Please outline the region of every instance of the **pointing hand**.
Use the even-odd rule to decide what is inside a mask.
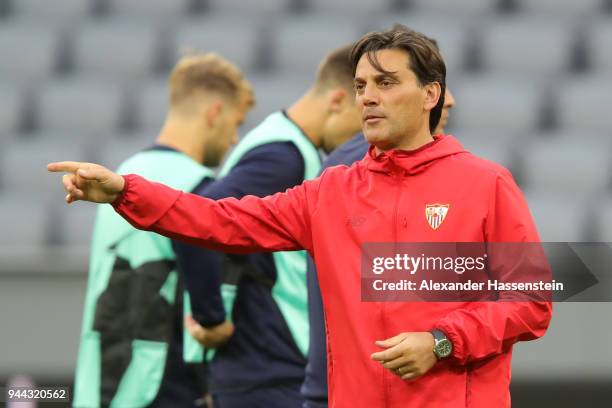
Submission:
[[[100,165],[90,163],[65,161],[48,164],[47,169],[51,172],[63,172],[68,173],[63,176],[62,181],[65,189],[67,193],[66,200],[69,204],[78,200],[82,200],[100,203],[111,203],[115,201],[124,188],[125,181],[122,176],[115,173]]]

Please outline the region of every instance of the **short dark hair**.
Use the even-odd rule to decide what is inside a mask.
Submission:
[[[352,92],[353,88],[353,84],[354,74],[350,57],[351,55],[352,43],[336,49],[330,52],[323,60],[318,68],[315,83],[315,88],[321,90],[326,90],[332,87],[342,87]]]
[[[355,43],[351,51],[350,57],[353,75],[355,74],[357,65],[361,57],[366,54],[369,61],[379,72],[391,74],[380,65],[374,52],[386,49],[397,49],[404,50],[409,56],[410,69],[414,72],[420,85],[423,86],[430,83],[439,82],[441,89],[441,95],[437,105],[430,111],[429,126],[432,133],[435,129],[439,122],[444,104],[446,85],[446,67],[436,42],[423,34],[400,24],[396,24],[390,29],[383,31],[370,32]]]

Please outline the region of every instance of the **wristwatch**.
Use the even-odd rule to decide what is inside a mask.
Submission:
[[[452,343],[447,337],[444,332],[438,329],[434,329],[430,331],[434,338],[435,344],[433,350],[434,353],[439,360],[448,357],[452,353],[453,347]]]

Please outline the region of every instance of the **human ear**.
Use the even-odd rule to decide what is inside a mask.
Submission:
[[[214,127],[218,119],[221,114],[223,107],[223,103],[220,101],[215,101],[208,106],[205,111],[206,119],[207,123],[209,127]]]
[[[438,82],[435,82],[425,85],[424,90],[425,94],[424,105],[424,109],[429,111],[433,109],[437,105],[441,95],[441,87]]]
[[[337,113],[341,112],[344,106],[343,105],[348,95],[346,91],[342,89],[335,89],[330,92],[329,99],[329,108],[331,113]]]

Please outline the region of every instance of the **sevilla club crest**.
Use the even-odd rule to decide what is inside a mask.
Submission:
[[[431,228],[435,230],[440,226],[445,219],[448,213],[450,205],[448,204],[437,204],[427,204],[425,208],[425,213],[427,221]]]

